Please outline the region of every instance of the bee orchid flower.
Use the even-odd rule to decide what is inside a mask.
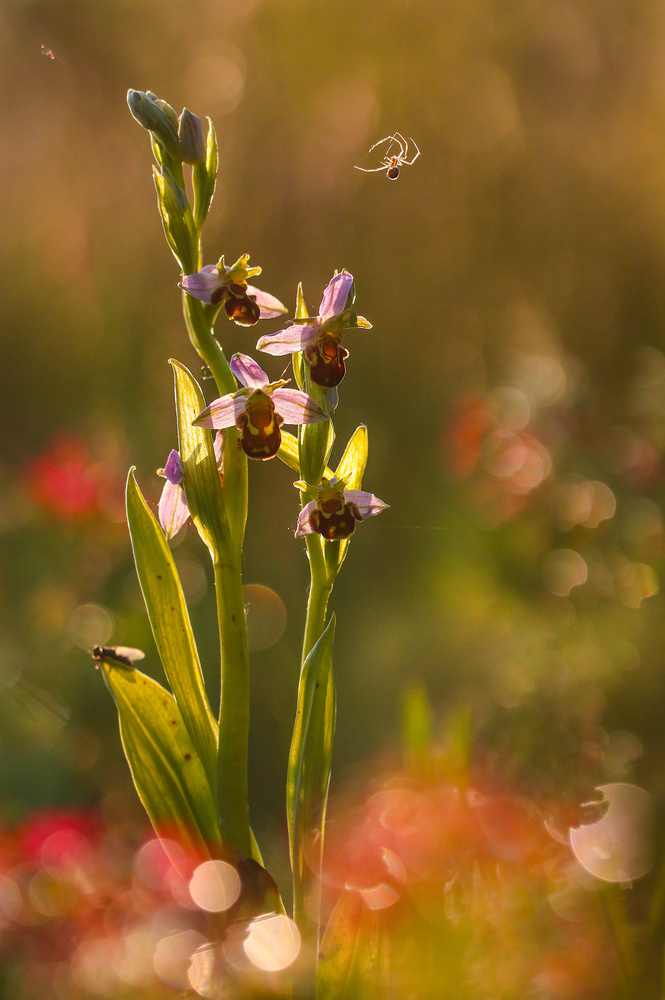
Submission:
[[[211,305],[223,306],[229,318],[240,326],[253,326],[261,319],[273,318],[287,312],[286,307],[275,297],[249,284],[247,279],[261,273],[261,267],[248,267],[249,255],[245,254],[241,256],[235,264],[229,267],[225,266],[223,256],[216,265],[206,265],[198,272],[184,276],[179,284],[189,295]]]
[[[323,480],[320,486],[314,487],[301,481],[293,484],[300,490],[314,496],[313,500],[306,504],[300,512],[295,533],[296,537],[317,533],[330,542],[347,538],[354,532],[356,521],[360,521],[376,515],[389,506],[373,494],[364,491],[348,489],[344,480],[334,477],[329,480]]]
[[[219,430],[234,426],[241,432],[239,443],[249,458],[264,460],[272,458],[277,452],[281,443],[281,425],[311,423],[327,419],[326,415],[312,398],[300,390],[283,388],[288,380],[280,380],[271,383],[268,376],[253,359],[242,354],[235,354],[230,361],[231,370],[243,387],[212,402],[194,421],[195,425]]]
[[[309,317],[275,333],[261,337],[257,344],[257,349],[272,355],[285,355],[302,351],[309,365],[312,382],[325,388],[336,387],[345,376],[345,361],[349,352],[341,346],[341,337],[346,329],[359,328],[371,329],[371,324],[363,317],[358,315],[349,305],[353,295],[353,276],[345,269],[333,277],[326,288],[316,317]]]

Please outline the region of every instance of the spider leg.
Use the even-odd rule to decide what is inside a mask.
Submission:
[[[385,171],[386,167],[386,163],[382,163],[382,165],[376,168],[365,168],[355,165],[354,164],[354,168],[364,172],[374,172]]]
[[[372,152],[376,147],[389,140],[393,140],[394,136],[389,135],[373,144],[368,151],[368,153]]]
[[[407,165],[412,165],[418,157],[420,155],[420,151],[415,141],[411,137],[410,141],[413,145],[415,147],[416,151],[411,160],[404,159],[404,163]],[[407,150],[405,150],[406,155]]]
[[[404,158],[406,156],[408,149],[408,144],[404,137],[399,132],[395,132],[393,138],[399,143],[400,147],[400,158]]]

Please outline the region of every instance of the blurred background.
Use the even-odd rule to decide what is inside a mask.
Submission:
[[[370,456],[364,486],[391,504],[389,512],[359,528],[335,591],[338,716],[333,795],[368,778],[378,758],[397,768],[404,693],[423,683],[431,702],[434,740],[444,746],[462,717],[471,719],[470,765],[490,786],[530,797],[561,830],[579,819],[579,806],[601,782],[632,781],[664,801],[662,700],[663,452],[665,448],[665,10],[654,0],[511,0],[381,0],[258,0],[175,3],[6,0],[0,6],[3,441],[0,457],[0,823],[15,828],[43,810],[93,808],[109,822],[131,831],[143,821],[120,749],[115,710],[87,651],[95,643],[120,643],[145,649],[147,670],[162,679],[133,566],[122,506],[126,469],[135,463],[144,493],[156,503],[162,483],[154,474],[176,442],[169,356],[201,371],[182,326],[178,268],[165,243],[155,205],[149,141],[126,110],[126,88],[144,89],[215,122],[220,144],[220,179],[205,234],[206,264],[248,253],[264,269],[259,284],[292,307],[299,280],[312,314],[334,269],[345,267],[356,276],[358,309],[375,328],[346,335],[350,356],[336,419],[338,457],[358,422],[369,426]],[[252,818],[273,870],[285,872],[284,774],[293,719],[308,573],[303,545],[292,539],[298,504],[291,471],[277,461],[253,466],[244,580],[261,588],[248,597],[253,646]],[[211,573],[195,533],[190,528],[175,549],[212,693],[218,669]],[[394,182],[352,169],[381,162],[369,146],[397,130],[416,141],[423,155]],[[217,330],[227,352],[252,351],[257,336],[221,319]],[[277,379],[284,363],[263,355],[262,365]],[[275,619],[267,632],[258,628],[263,605]]]

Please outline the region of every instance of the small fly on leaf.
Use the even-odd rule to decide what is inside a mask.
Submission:
[[[104,661],[110,661],[127,669],[134,670],[134,661],[143,659],[145,655],[140,649],[122,646],[97,646],[93,647],[90,653],[96,662],[96,669]]]

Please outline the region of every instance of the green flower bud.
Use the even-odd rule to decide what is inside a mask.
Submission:
[[[206,161],[206,151],[201,120],[186,108],[182,112],[178,125],[178,134],[180,139],[183,163],[194,164],[204,165]]]
[[[177,118],[175,124],[171,121],[170,116],[162,107],[165,102],[160,102],[143,92],[129,89],[127,96],[128,105],[132,115],[140,125],[151,132],[155,140],[159,142],[174,160],[180,162],[181,156],[180,145],[177,133]]]

